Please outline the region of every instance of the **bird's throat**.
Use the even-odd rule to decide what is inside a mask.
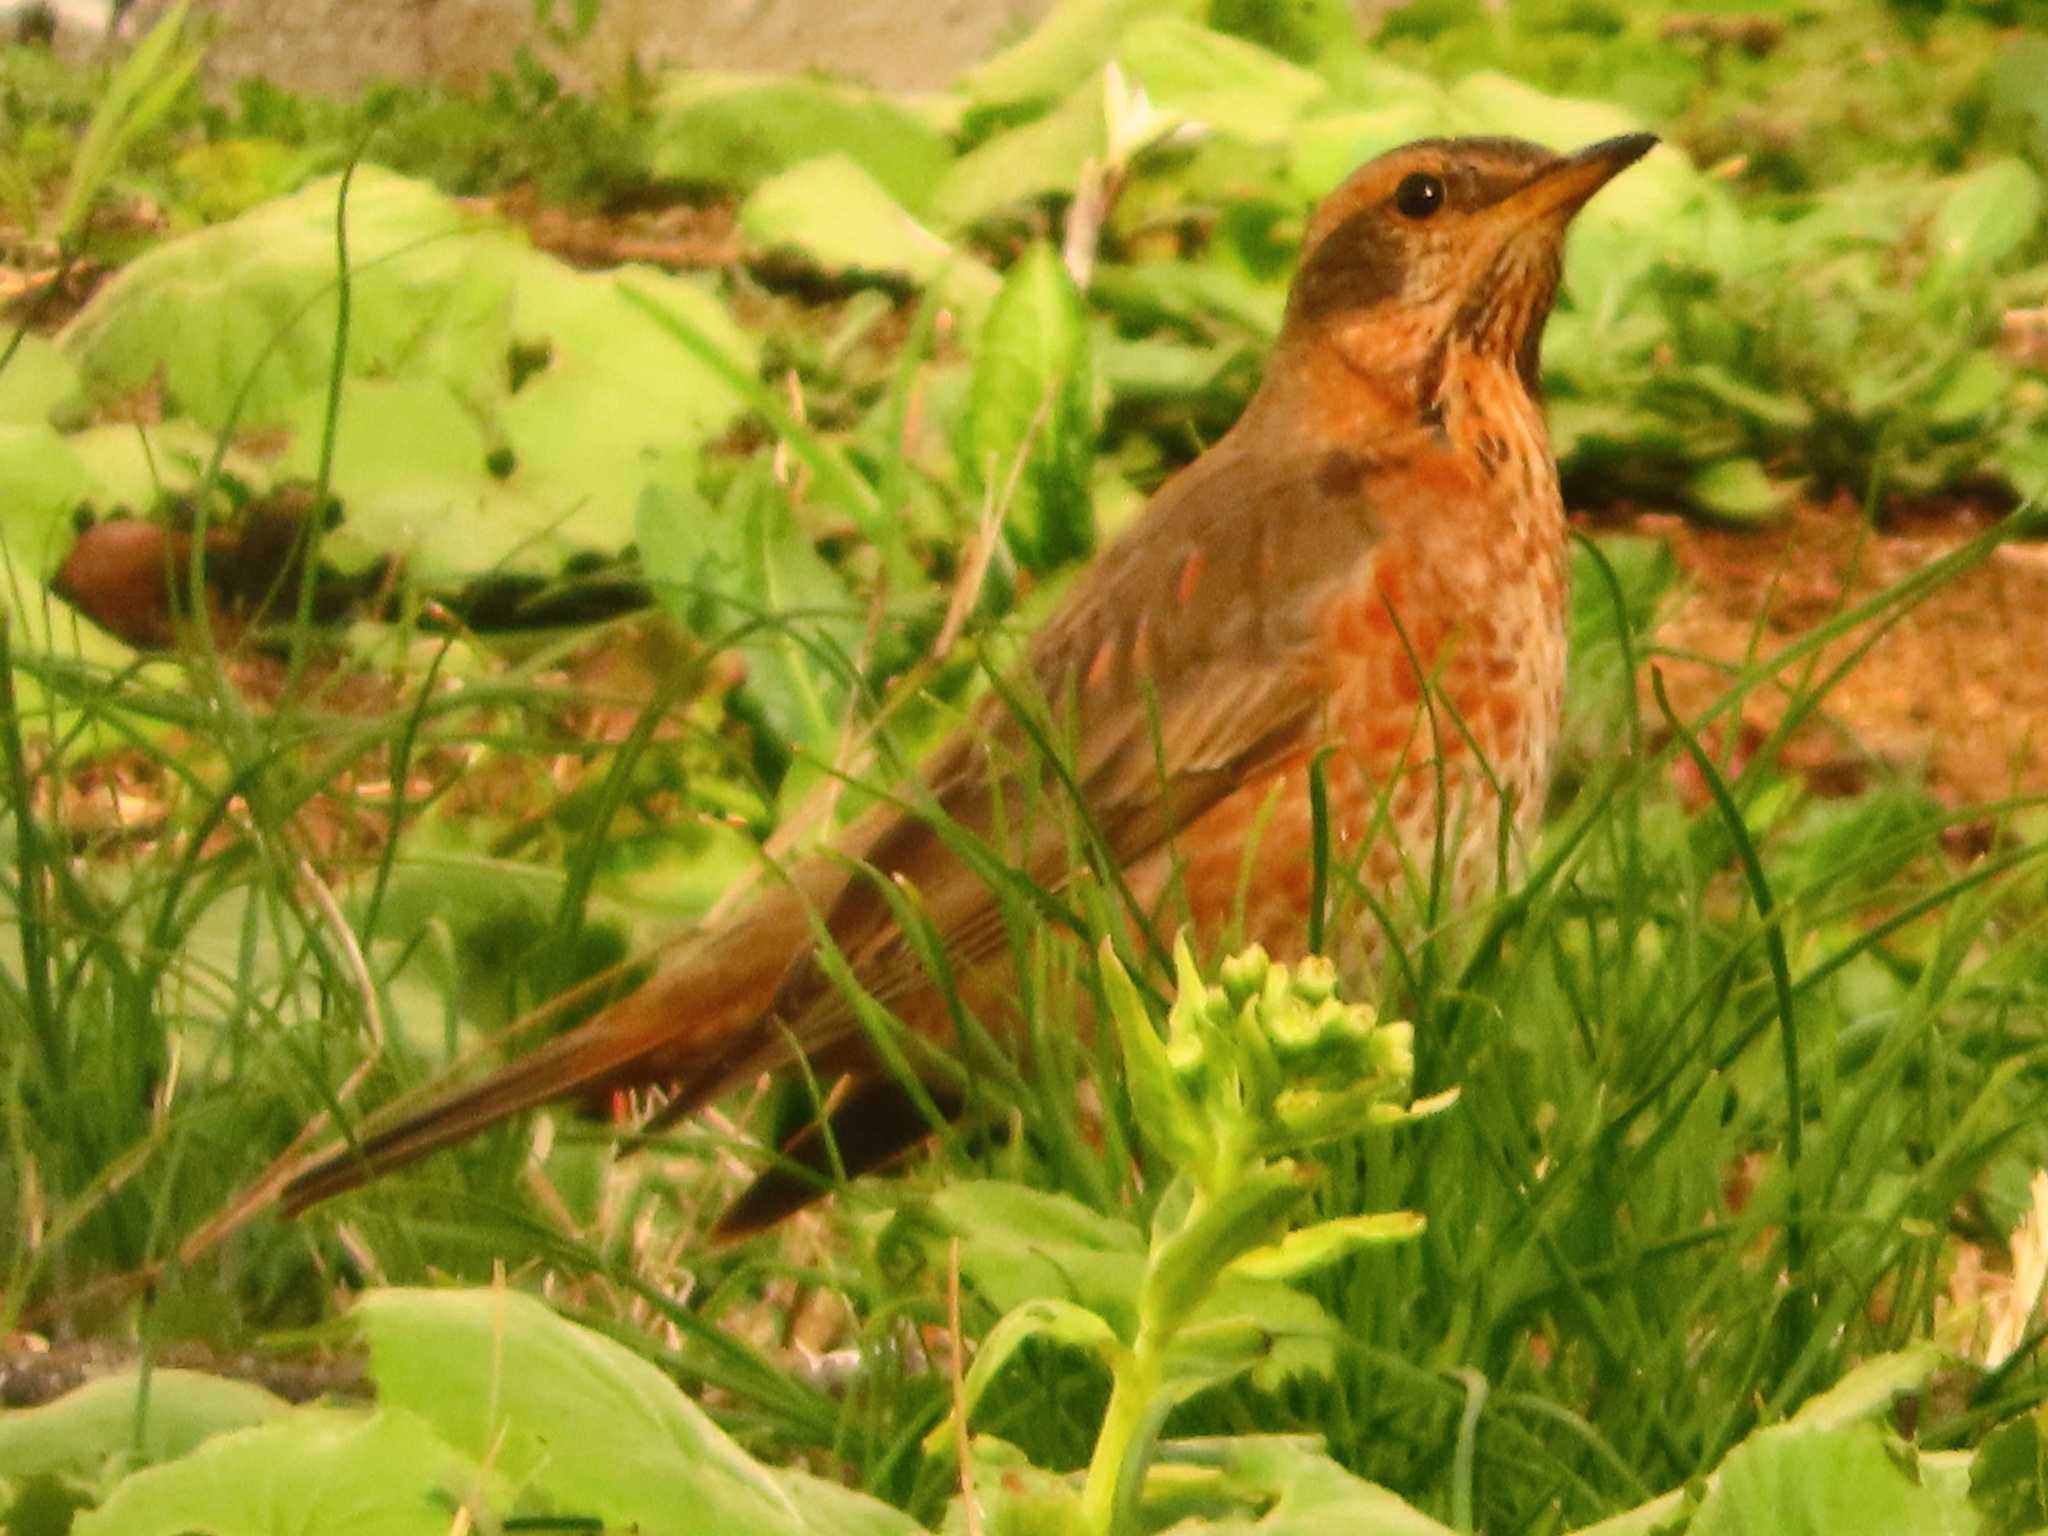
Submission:
[[[1488,481],[1513,476],[1527,492],[1555,484],[1555,470],[1541,406],[1530,392],[1517,361],[1466,344],[1453,334],[1434,350],[1416,379],[1415,411],[1417,420],[1455,452],[1477,464]]]

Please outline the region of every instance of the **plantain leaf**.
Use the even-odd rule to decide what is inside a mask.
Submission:
[[[1115,56],[1126,72],[1160,107],[1216,130],[1253,142],[1285,141],[1302,115],[1328,92],[1323,79],[1253,44],[1173,16],[1151,17],[1128,29]]]
[[[1118,42],[1131,24],[1167,14],[1193,21],[1207,8],[1203,0],[1058,0],[1035,30],[970,71],[959,84],[975,102],[985,105],[1047,99],[1064,94],[1116,52]]]
[[[739,211],[740,227],[759,245],[794,250],[826,270],[901,277],[919,284],[938,284],[945,298],[961,310],[970,325],[979,324],[1000,284],[995,274],[984,264],[958,250],[919,221],[858,163],[836,154],[804,162],[758,188]],[[935,205],[945,208],[944,185],[933,196]]]
[[[482,1500],[487,1508],[507,1501],[507,1484],[452,1448],[415,1413],[388,1409],[373,1416],[340,1410],[303,1409],[273,1422],[210,1440],[186,1457],[133,1474],[122,1481],[99,1509],[80,1516],[72,1528],[77,1536],[179,1536],[196,1530],[237,1536],[286,1536],[306,1529],[307,1511],[317,1511],[321,1528],[373,1536],[434,1536],[449,1529],[458,1507]]]
[[[898,203],[919,210],[954,158],[946,138],[924,119],[885,94],[844,83],[809,77],[752,76],[703,71],[673,75],[656,98],[649,127],[649,168],[656,176],[728,187],[743,193],[818,155],[824,145],[861,168]]]
[[[1792,496],[1791,489],[1772,481],[1759,462],[1750,458],[1731,458],[1712,463],[1693,474],[1686,484],[1686,499],[1707,514],[1741,523],[1760,523],[1774,520],[1784,512]]]
[[[1926,283],[1935,288],[1990,273],[2034,235],[2042,212],[2042,190],[2039,175],[2015,157],[1990,163],[1956,181],[1936,213],[1930,238],[1932,257]]]
[[[1094,436],[1089,408],[1089,338],[1083,301],[1051,246],[1038,245],[1016,264],[992,307],[980,339],[958,448],[963,476],[972,491],[986,501],[1004,504],[1005,534],[1020,564],[1041,571],[1089,552],[1094,538],[1089,479]]]
[[[642,564],[660,600],[678,619],[716,644],[736,649],[748,664],[743,689],[785,751],[805,750],[827,760],[842,729],[846,695],[865,631],[860,608],[850,589],[797,525],[787,498],[757,465],[737,475],[724,501],[715,508],[696,490],[667,482],[648,487],[639,504],[638,529]]]

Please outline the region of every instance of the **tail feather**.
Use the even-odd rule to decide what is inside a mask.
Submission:
[[[408,1164],[431,1152],[469,1137],[496,1122],[552,1101],[603,1089],[625,1080],[638,1080],[633,1067],[653,1050],[673,1047],[673,1038],[649,1038],[645,1029],[619,1029],[617,1016],[607,1013],[470,1085],[458,1087],[335,1151],[293,1178],[283,1189],[280,1202],[287,1217]],[[639,1012],[650,1003],[644,990],[627,1001]]]
[[[775,1004],[793,959],[809,952],[811,911],[827,909],[847,874],[838,863],[820,861],[798,871],[792,884],[763,892],[739,918],[704,935],[662,972],[582,1025],[471,1083],[453,1086],[418,1105],[372,1116],[365,1131],[291,1177],[278,1200],[289,1217],[526,1111],[557,1100],[587,1098],[624,1087],[663,1084],[676,1094],[654,1123],[666,1123],[699,1109],[738,1083],[788,1063],[794,1036],[779,1023]],[[849,1012],[842,1027],[805,1030],[804,1049],[815,1071],[828,1080],[848,1073],[862,1085],[825,1131],[818,1127],[793,1139],[781,1168],[763,1177],[726,1218],[721,1230],[729,1236],[766,1225],[822,1193],[835,1162],[826,1150],[825,1136],[837,1137],[838,1166],[849,1175],[890,1161],[930,1131],[925,1118],[895,1083],[875,1077],[877,1064]],[[934,1088],[943,1113],[951,1118],[959,1107]]]
[[[759,1060],[760,1051],[737,1048],[752,1040],[789,958],[807,935],[805,907],[787,891],[765,896],[748,915],[584,1024],[473,1083],[454,1087],[419,1106],[372,1122],[369,1131],[295,1175],[281,1192],[281,1207],[288,1217],[477,1133],[492,1124],[547,1103],[630,1086],[680,1082],[688,1109],[707,1103],[731,1084],[740,1069]]]

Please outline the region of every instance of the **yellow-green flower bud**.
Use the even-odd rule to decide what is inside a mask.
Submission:
[[[1291,967],[1292,991],[1297,998],[1308,1004],[1320,1004],[1334,996],[1336,985],[1336,968],[1333,961],[1322,955],[1308,955]]]
[[[1414,1071],[1414,1031],[1411,1022],[1397,1021],[1378,1026],[1370,1036],[1370,1057],[1374,1070],[1400,1080],[1412,1079]]]
[[[1322,1037],[1322,1027],[1314,1012],[1297,1004],[1269,1011],[1264,1014],[1263,1023],[1276,1055],[1282,1064],[1290,1068],[1316,1054]]]
[[[1262,945],[1254,944],[1239,953],[1225,959],[1219,968],[1219,977],[1234,1007],[1239,1006],[1262,990],[1266,985],[1272,966],[1269,955]]]

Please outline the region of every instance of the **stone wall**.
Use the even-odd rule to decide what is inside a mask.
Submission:
[[[535,0],[196,0],[193,12],[214,30],[207,68],[218,80],[256,73],[294,90],[349,94],[373,79],[423,80],[473,86],[504,67],[524,41],[567,81],[581,85],[617,77],[630,56],[651,67],[664,63],[747,70],[822,71],[898,90],[941,88],[970,64],[1022,32],[1049,8],[1051,0],[599,0],[599,19],[590,37],[564,51],[550,46],[535,23]],[[171,0],[138,0],[124,27],[131,32],[165,10]],[[566,22],[572,0],[555,0],[555,12]]]

